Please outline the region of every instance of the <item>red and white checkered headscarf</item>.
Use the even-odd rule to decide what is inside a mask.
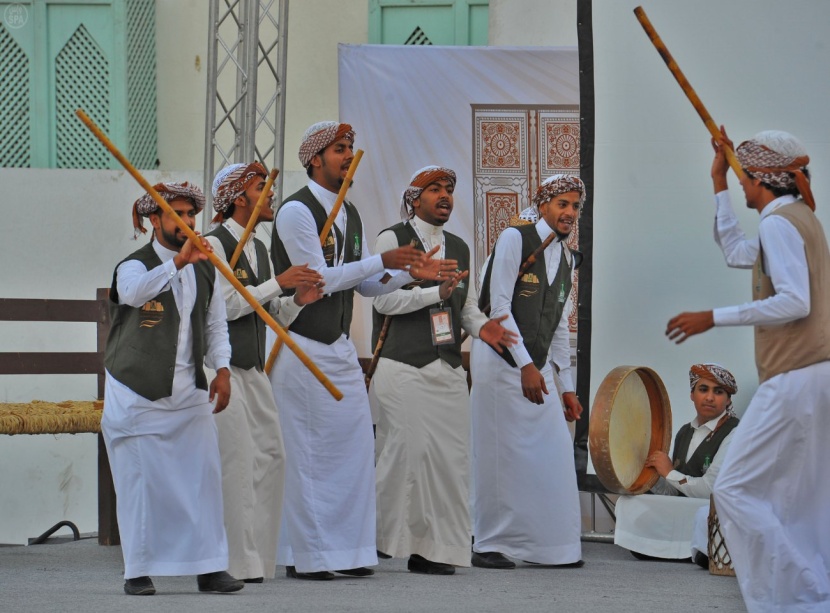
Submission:
[[[795,187],[809,207],[815,211],[815,203],[810,186],[809,180],[803,171],[807,166],[810,159],[802,143],[796,137],[786,132],[774,130],[759,132],[751,139],[740,144],[735,153],[742,167],[752,176],[771,186],[789,190]]]
[[[225,213],[237,198],[243,194],[259,177],[267,178],[268,172],[260,162],[255,162],[250,164],[232,164],[220,170],[217,174],[212,184],[213,202],[213,208],[219,213],[214,220],[216,222],[221,221]]]
[[[585,185],[580,178],[574,175],[562,174],[558,174],[550,176],[539,186],[532,200],[532,204],[538,208],[540,205],[549,201],[555,196],[572,191],[578,191],[580,194],[580,205],[584,203],[586,195]]]
[[[728,393],[730,398],[727,404],[727,411],[734,415],[731,398],[738,390],[736,381],[732,373],[722,366],[716,363],[702,363],[692,365],[689,372],[690,391],[694,391],[695,387],[700,380],[705,378],[714,381]]]
[[[198,186],[185,181],[181,183],[171,182],[155,184],[153,188],[166,202],[170,203],[177,199],[185,199],[191,201],[196,208],[197,213],[201,212],[205,205],[205,198],[203,192]],[[149,193],[146,193],[134,202],[132,214],[136,234],[146,232],[143,223],[143,218],[158,211],[159,206]]]
[[[414,211],[413,204],[414,200],[418,198],[426,187],[440,180],[449,180],[454,188],[457,180],[456,173],[452,170],[448,168],[434,165],[429,165],[417,171],[412,176],[410,180],[410,184],[404,191],[402,195],[401,206],[401,217],[403,221],[414,217]]]
[[[303,167],[307,168],[310,164],[312,158],[321,151],[333,143],[342,138],[346,138],[353,142],[356,133],[349,124],[334,122],[336,121],[325,121],[316,123],[309,127],[304,134],[302,138],[299,150],[299,159]]]

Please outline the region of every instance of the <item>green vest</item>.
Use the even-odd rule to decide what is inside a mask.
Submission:
[[[409,313],[393,315],[380,356],[407,364],[417,368],[421,368],[440,358],[455,368],[461,366],[461,311],[466,301],[468,290],[468,279],[462,280],[445,303],[451,310],[452,324],[455,343],[433,346],[430,311],[436,304]],[[457,259],[460,271],[469,270],[469,248],[460,238],[444,231],[446,252],[445,259]],[[410,223],[400,223],[388,229],[395,233],[399,246],[409,245],[413,239],[421,251],[426,250]],[[372,348],[376,345],[385,316],[373,308],[373,323]],[[417,286],[424,288],[436,287],[440,282],[416,280],[402,289],[410,289]]]
[[[230,364],[246,370],[256,367],[261,372],[264,368],[265,360],[266,324],[255,311],[236,319],[228,321],[228,331],[232,354]],[[262,242],[255,238],[254,242],[257,260],[257,275],[254,274],[244,250],[241,254],[233,270],[235,277],[244,286],[258,286],[270,279],[270,262],[266,247]],[[223,225],[221,225],[207,235],[217,237],[224,248],[227,260],[229,263],[239,240]],[[270,301],[262,305],[265,310],[269,309]]]
[[[688,461],[685,460],[694,431],[692,424],[685,424],[678,432],[675,439],[674,450],[672,458],[677,471],[692,477],[702,477],[726,436],[738,425],[739,419],[731,415],[714,433],[711,437],[704,440],[696,449]]]
[[[171,396],[174,378],[180,319],[179,312],[171,289],[165,290],[139,308],[118,304],[117,275],[118,265],[115,270],[109,295],[110,299],[111,326],[105,352],[105,366],[114,378],[141,396],[152,401]],[[203,367],[206,344],[206,317],[214,289],[215,269],[209,262],[201,261],[194,265],[196,281],[196,300],[191,315],[193,345],[192,349],[196,375],[195,382],[197,388],[207,390],[208,386]],[[140,260],[150,270],[163,264],[150,242],[118,264],[131,260]]]
[[[563,242],[563,250],[557,273],[552,283],[548,283],[545,257],[539,257],[529,269],[515,283],[511,306],[511,311],[521,334],[524,345],[537,368],[541,370],[546,362],[553,336],[560,320],[572,286],[570,261],[576,260]],[[531,254],[542,244],[535,225],[526,225],[514,228],[522,235],[521,263],[524,263]],[[486,269],[479,298],[479,306],[483,309],[489,301],[490,293],[490,280],[495,252],[495,248]],[[503,351],[499,355],[513,367],[518,366],[509,351]]]
[[[291,325],[291,330],[305,337],[327,344],[332,344],[343,334],[349,336],[352,317],[354,288],[348,288],[325,296],[321,299],[304,307]],[[356,208],[345,200],[343,204],[347,212],[346,239],[334,224],[322,249],[327,266],[334,267],[336,257],[334,233],[336,233],[337,244],[343,246],[344,252],[343,264],[360,260],[362,252],[361,238],[363,234],[361,220]],[[283,202],[298,201],[306,205],[311,212],[315,220],[319,237],[327,218],[327,213],[308,187],[304,187]],[[275,274],[279,275],[292,265],[278,232],[279,228],[275,223],[272,239],[271,257],[274,267]],[[285,290],[285,295],[293,295],[294,290]]]

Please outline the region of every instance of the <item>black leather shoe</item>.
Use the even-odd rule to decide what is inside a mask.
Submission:
[[[370,568],[364,567],[358,567],[351,569],[335,570],[334,572],[345,575],[349,576],[358,577],[365,577],[374,575],[374,570]]]
[[[330,580],[334,579],[334,573],[327,571],[321,571],[305,573],[297,572],[295,566],[286,566],[286,576],[290,578],[313,580]]]
[[[409,557],[408,564],[408,570],[414,573],[430,575],[451,575],[455,574],[455,567],[449,564],[430,561],[417,554],[413,554]]]
[[[694,563],[703,568],[707,570],[709,569],[709,559],[707,555],[699,551],[697,551],[694,557]]]
[[[392,556],[379,550],[376,551],[378,558],[383,559],[390,559],[393,557]]]
[[[233,577],[225,571],[219,571],[215,572],[197,575],[197,581],[199,592],[216,592],[225,593],[234,592],[240,590],[244,587],[244,582]]]
[[[156,590],[149,576],[142,576],[125,580],[124,589],[125,593],[129,595],[154,595]]]
[[[513,569],[516,567],[515,563],[507,558],[502,554],[498,552],[482,552],[484,553],[473,552],[471,559],[472,566],[481,568],[496,569]]]
[[[529,561],[523,560],[524,563],[547,568],[580,568],[584,566],[584,561],[580,560],[576,562],[563,564],[547,564]]]
[[[244,584],[245,583],[253,583],[260,584],[264,582],[264,578],[262,577],[257,577],[255,578],[249,578],[243,579]]]

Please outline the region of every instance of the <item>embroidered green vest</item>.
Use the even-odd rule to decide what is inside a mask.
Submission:
[[[553,336],[559,323],[572,286],[570,262],[575,260],[563,243],[563,252],[556,275],[552,283],[548,283],[545,258],[541,257],[516,281],[511,304],[511,312],[518,326],[524,344],[534,364],[541,370],[545,364]],[[523,263],[542,243],[534,224],[514,228],[522,235],[521,263]],[[489,301],[492,264],[495,254],[495,248],[483,278],[479,300],[479,306],[483,309]],[[503,351],[499,355],[513,367],[518,366],[509,351]]]
[[[139,308],[118,304],[117,271],[116,267],[109,296],[111,301],[110,308],[112,322],[105,352],[105,366],[112,376],[138,394],[152,401],[171,396],[174,378],[180,315],[171,289],[165,290]],[[195,385],[201,389],[208,390],[207,380],[203,367],[206,348],[206,317],[214,287],[215,269],[209,262],[201,261],[193,265],[196,279],[196,300],[191,315],[193,361],[195,366]],[[133,260],[141,261],[149,271],[163,264],[150,243],[118,263]]]
[[[412,312],[392,316],[386,339],[379,356],[421,368],[440,358],[455,368],[461,365],[461,311],[467,298],[469,278],[461,281],[444,305],[451,309],[452,325],[455,342],[437,346],[432,344],[432,325],[430,315],[430,309],[438,307],[437,303]],[[454,259],[458,261],[459,270],[469,270],[469,248],[460,238],[445,231],[445,259]],[[395,233],[399,246],[408,245],[414,240],[421,251],[426,250],[410,223],[400,223],[388,229]],[[372,347],[376,346],[379,335],[385,316],[373,308],[373,322]],[[440,282],[416,280],[402,289],[410,289],[417,286],[424,288],[436,287]]]
[[[303,336],[331,345],[343,334],[349,336],[352,317],[354,288],[350,288],[325,296],[316,302],[305,306],[291,325],[291,330]],[[327,266],[333,267],[335,263],[335,232],[338,244],[343,246],[344,251],[343,264],[360,260],[362,252],[361,238],[363,234],[361,220],[356,208],[346,201],[343,205],[347,211],[346,238],[334,224],[322,249]],[[313,215],[319,236],[327,218],[326,212],[308,187],[304,187],[283,202],[298,201],[307,206]],[[276,276],[280,274],[292,265],[275,224],[272,239],[271,256]],[[294,290],[285,290],[285,295],[293,295]]]
[[[232,351],[231,365],[247,370],[254,367],[261,371],[264,369],[265,357],[266,324],[257,313],[253,312],[228,322],[228,332]],[[266,247],[262,242],[253,238],[257,260],[257,274],[255,275],[244,250],[241,254],[233,270],[234,276],[244,286],[258,286],[270,279],[270,262]],[[223,225],[221,225],[207,235],[219,238],[229,262],[238,243],[237,238]],[[266,311],[270,308],[270,301],[262,305]]]
[[[707,457],[710,463],[725,438],[739,423],[738,417],[730,416],[714,433],[711,438],[704,440],[696,449],[688,461],[685,461],[694,431],[693,427],[688,423],[681,427],[676,436],[674,446],[674,450],[672,458],[675,465],[675,469],[679,472],[692,477],[702,477],[708,468]]]

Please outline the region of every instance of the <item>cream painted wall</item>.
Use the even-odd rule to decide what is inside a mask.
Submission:
[[[495,46],[577,46],[576,27],[576,0],[489,0],[489,44]]]

